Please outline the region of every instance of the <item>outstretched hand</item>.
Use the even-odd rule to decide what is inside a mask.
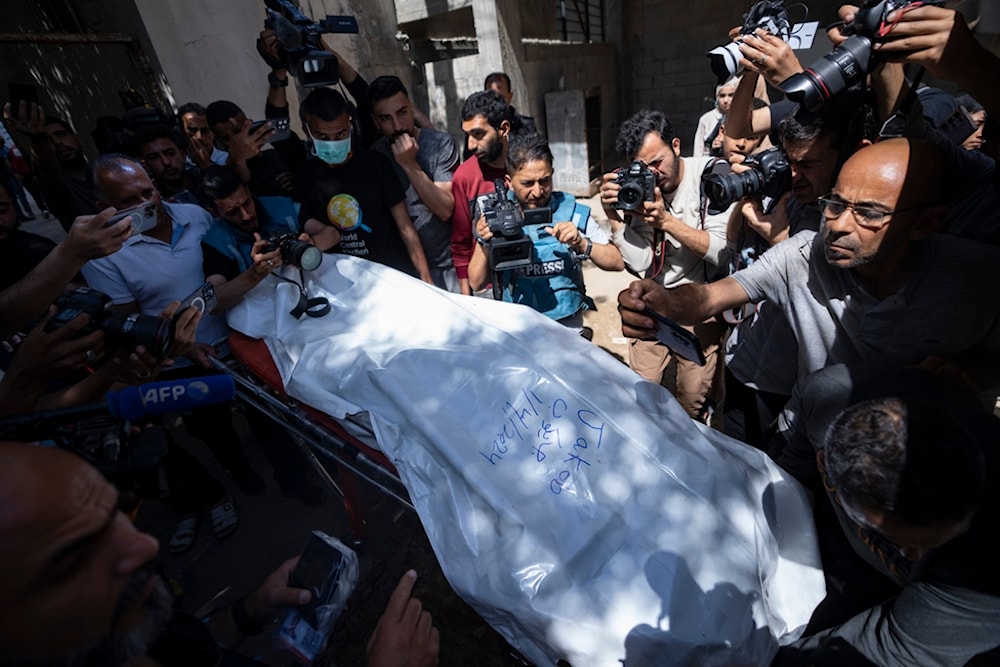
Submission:
[[[254,620],[262,624],[270,622],[276,618],[283,608],[290,606],[301,606],[309,603],[312,598],[312,594],[309,590],[289,587],[289,579],[300,558],[300,554],[285,561],[255,590],[246,597],[245,606],[247,614]]]
[[[433,626],[432,617],[422,606],[419,600],[410,596],[417,578],[416,572],[410,569],[403,576],[390,598],[386,608],[367,647],[368,667],[432,667],[437,665],[440,646],[439,631]]]

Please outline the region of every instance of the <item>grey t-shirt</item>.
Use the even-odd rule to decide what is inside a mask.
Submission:
[[[417,230],[430,268],[452,268],[451,247],[451,220],[441,220],[422,202],[406,174],[393,157],[390,139],[383,136],[372,145],[371,149],[386,155],[390,160],[405,192],[405,200],[408,212]],[[420,167],[434,183],[450,182],[459,164],[459,154],[451,136],[445,132],[424,128],[419,131],[417,161]]]

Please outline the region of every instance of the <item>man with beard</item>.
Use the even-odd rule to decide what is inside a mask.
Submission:
[[[165,201],[176,203],[199,204],[194,192],[198,189],[199,173],[197,169],[187,167],[187,153],[175,131],[165,127],[150,129],[139,136],[136,143],[139,157],[143,165],[152,177],[161,196]]]
[[[631,116],[619,129],[615,148],[628,160],[641,162],[651,171],[655,182],[651,198],[630,211],[619,210],[619,172],[605,173],[600,190],[601,200],[612,230],[612,241],[619,249],[627,267],[635,273],[641,272],[664,287],[707,282],[717,270],[727,245],[726,234],[729,211],[710,211],[701,183],[702,174],[714,157],[682,158],[680,142],[670,121],[661,111],[643,110]],[[676,384],[670,388],[690,417],[706,419],[705,401],[715,374],[719,342],[723,327],[713,318],[687,323],[697,338],[706,362],[703,366],[677,356]],[[669,375],[665,373],[674,352],[660,341],[629,340],[629,366],[646,380],[667,386]]]
[[[940,176],[941,155],[933,145],[919,140],[889,139],[859,150],[844,165],[832,192],[819,199],[824,224],[820,233],[805,231],[773,247],[749,267],[714,283],[686,285],[669,290],[649,280],[634,283],[618,297],[625,335],[651,339],[657,323],[642,312],[648,307],[681,323],[695,323],[724,310],[767,299],[781,308],[793,330],[798,347],[798,383],[812,373],[834,363],[868,363],[889,367],[919,364],[934,359],[985,390],[997,386],[1000,343],[1000,306],[979,297],[978,286],[995,283],[1000,249],[936,233],[945,218]],[[784,414],[789,428],[795,419],[795,392]]]
[[[39,179],[45,199],[51,211],[67,232],[77,216],[97,214],[96,198],[86,179],[87,161],[84,156],[79,137],[65,120],[52,116],[46,116],[42,107],[34,102],[27,106],[23,100],[17,109],[12,109],[9,102],[4,105],[4,117],[9,126],[25,134],[29,138],[32,168]]]
[[[351,119],[347,102],[339,92],[325,88],[313,88],[300,107],[300,116],[309,136],[313,154],[296,176],[296,200],[302,202],[299,215],[304,231],[315,236],[334,226],[341,238],[331,250],[378,262],[432,284],[431,276],[420,239],[407,210],[403,191],[390,162],[384,155],[361,147],[353,141]]]
[[[470,286],[478,291],[494,280],[495,294],[501,294],[504,301],[526,305],[576,331],[583,333],[583,310],[596,308],[593,300],[586,296],[581,261],[591,258],[600,269],[620,272],[624,267],[621,254],[591,215],[589,207],[577,203],[572,195],[553,190],[553,155],[543,137],[536,133],[513,135],[508,148],[506,187],[523,211],[548,209],[548,224],[524,224],[523,233],[533,246],[529,264],[498,272],[493,270],[488,248],[493,235],[484,215],[478,218],[476,232],[478,243],[469,266]]]
[[[310,591],[288,587],[289,577],[299,557],[287,560],[254,591],[210,616],[205,623],[173,608],[173,601],[166,585],[152,567],[159,547],[155,538],[138,530],[118,508],[118,491],[82,459],[68,452],[22,443],[0,442],[0,571],[0,663],[7,665],[94,665],[118,667],[127,663],[194,666],[219,664],[221,655],[274,620],[285,607],[309,603]],[[383,666],[404,664],[436,665],[439,638],[429,616],[410,595],[417,574],[407,571],[393,595],[369,645],[369,665]]]
[[[451,227],[450,223],[455,203],[451,186],[453,176],[459,164],[459,154],[450,135],[430,128],[419,128],[416,123],[414,107],[402,82],[396,76],[381,76],[374,80],[368,90],[373,119],[383,136],[372,144],[371,149],[389,157],[405,192],[406,207],[419,235],[435,286],[453,292],[461,292],[452,260],[450,244]]]
[[[508,142],[511,126],[510,108],[500,95],[491,89],[469,95],[462,108],[462,129],[467,138],[467,148],[475,157],[466,160],[457,170],[452,181],[452,191],[455,204],[451,230],[451,251],[462,294],[471,295],[468,268],[476,243],[473,233],[473,213],[478,195],[495,192],[494,181],[505,179]]]
[[[215,137],[208,124],[205,108],[199,104],[193,102],[182,105],[178,110],[178,123],[187,138],[187,160],[190,165],[203,169],[215,164],[224,165],[228,158],[228,153],[215,146]]]

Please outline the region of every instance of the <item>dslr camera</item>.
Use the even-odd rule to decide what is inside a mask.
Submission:
[[[518,203],[508,198],[506,190],[502,181],[498,180],[494,182],[495,192],[478,196],[477,204],[488,225],[493,236],[487,244],[487,253],[491,268],[495,272],[503,271],[530,264],[533,257],[533,242],[523,233],[523,227],[526,223],[525,215]]]
[[[705,174],[702,178],[703,188],[710,203],[715,209],[724,210],[734,203],[746,197],[758,194],[776,199],[791,189],[791,170],[787,157],[779,147],[773,147],[754,155],[748,156],[742,164],[752,168],[741,173],[719,174]]]
[[[620,186],[617,202],[614,207],[619,210],[630,211],[642,208],[643,202],[654,201],[655,197],[656,180],[655,175],[643,161],[634,160],[627,169],[621,170],[613,182]]]
[[[279,60],[275,62],[265,56],[272,67],[285,67],[306,87],[332,86],[339,82],[337,57],[325,49],[321,40],[322,34],[337,33],[357,34],[359,30],[356,18],[352,16],[328,16],[320,23],[314,22],[303,14],[290,0],[264,0],[266,8],[265,28],[274,31],[280,43]]]
[[[263,254],[280,250],[283,262],[307,271],[315,270],[322,263],[322,252],[315,246],[305,241],[300,240],[296,234],[289,232],[275,235],[268,239],[267,243],[262,249]]]
[[[78,333],[79,338],[100,329],[104,332],[106,345],[109,353],[122,349],[129,349],[141,345],[158,358],[165,357],[175,339],[172,321],[156,316],[137,313],[123,313],[114,311],[111,298],[104,293],[85,287],[80,287],[73,292],[59,296],[55,301],[58,311],[46,326],[46,331],[54,331],[64,326],[81,314],[88,314],[91,321]]]
[[[841,31],[851,36],[836,48],[799,73],[788,78],[780,86],[787,97],[811,112],[817,112],[834,97],[864,79],[882,60],[872,50],[873,44],[883,41],[892,28],[886,17],[893,11],[926,5],[944,6],[944,0],[867,0],[858,10],[853,24],[843,26]]]
[[[781,0],[758,0],[744,16],[744,23],[736,40],[722,46],[717,47],[708,52],[712,71],[717,77],[720,85],[743,70],[740,62],[743,56],[739,49],[739,44],[744,36],[754,33],[757,29],[761,29],[788,42],[791,33],[790,20]]]

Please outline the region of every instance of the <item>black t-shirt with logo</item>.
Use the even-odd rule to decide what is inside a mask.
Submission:
[[[316,157],[309,158],[296,177],[295,199],[302,203],[299,218],[302,223],[311,218],[338,227],[343,240],[332,251],[353,255],[386,265],[414,276],[418,274],[410,258],[396,223],[391,214],[391,208],[404,200],[404,192],[388,158],[372,151],[355,147],[349,160],[341,165],[331,167]]]

